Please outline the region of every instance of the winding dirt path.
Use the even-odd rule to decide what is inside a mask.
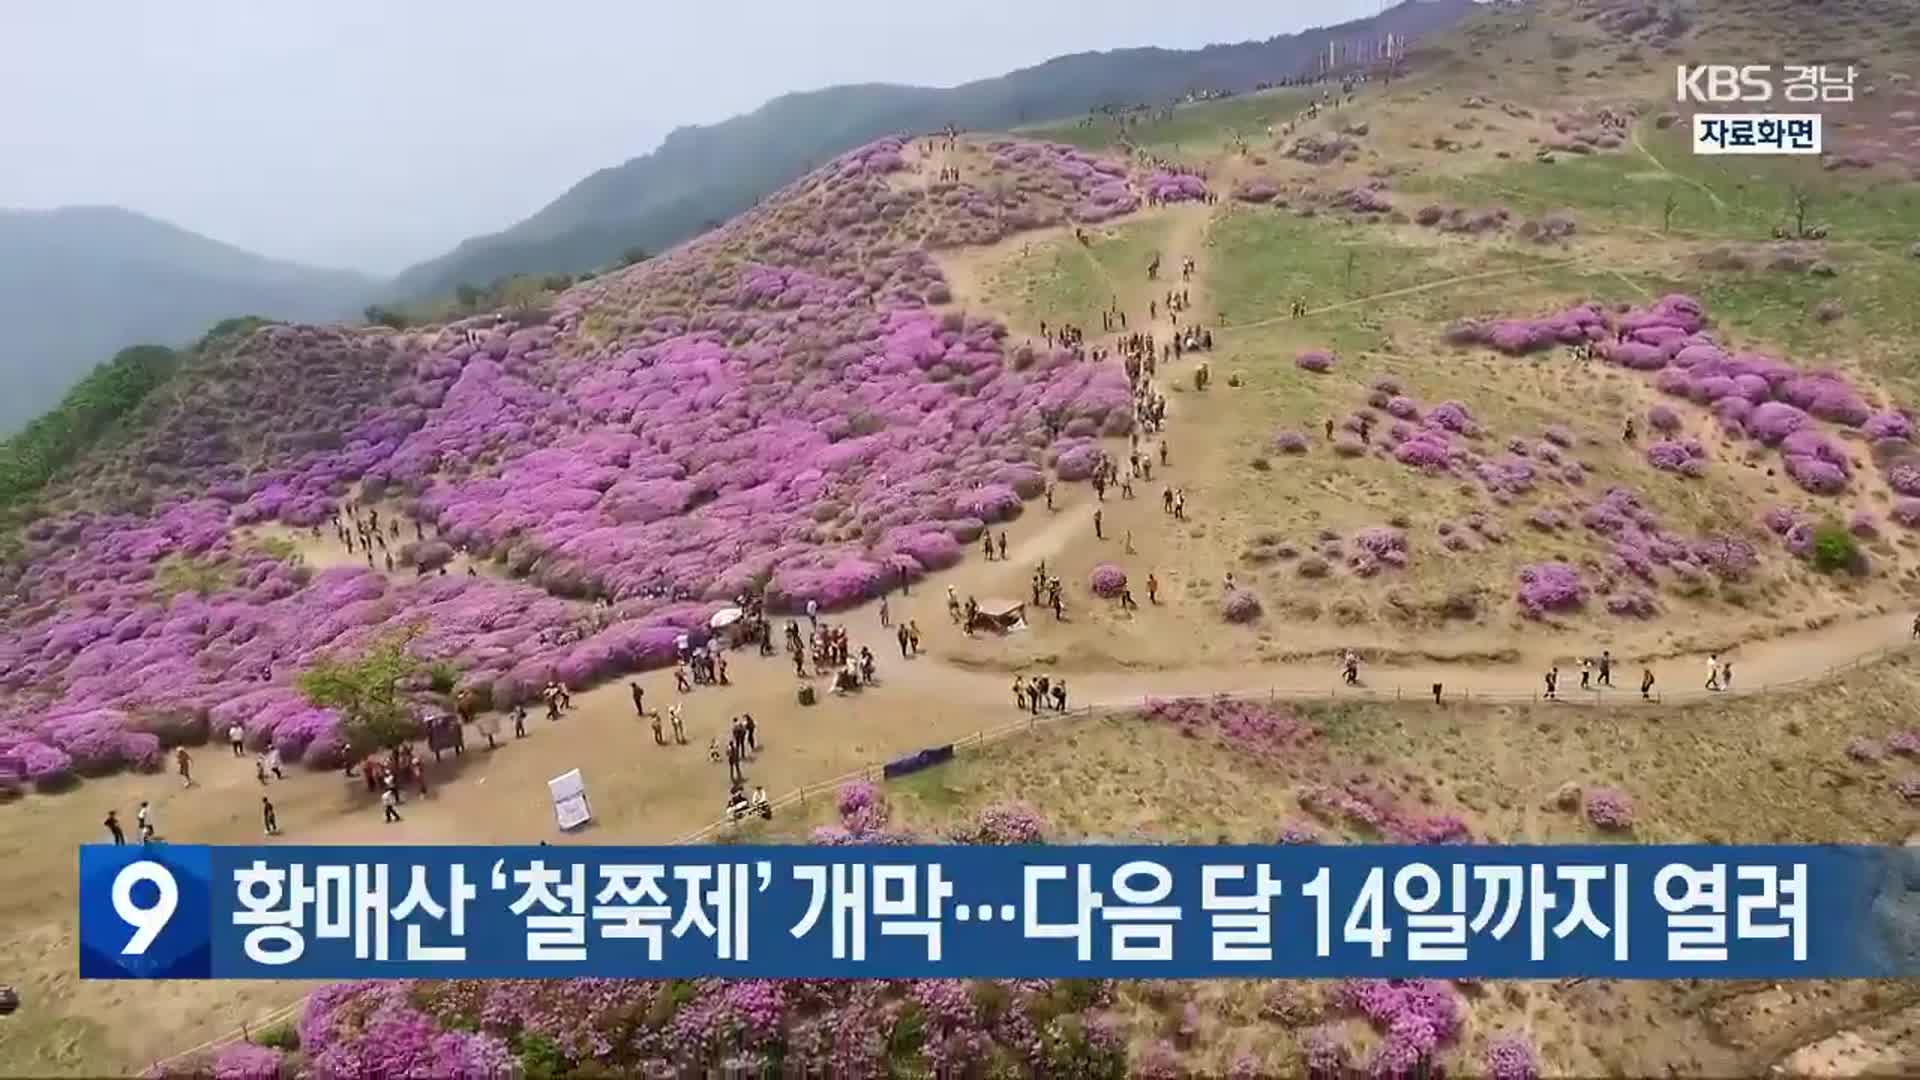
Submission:
[[[1085,541],[1092,504],[1076,496],[1036,529],[1029,512],[1006,561],[970,560],[889,601],[894,619],[918,618],[928,630],[930,653],[909,661],[890,657],[874,604],[833,617],[882,653],[882,683],[846,699],[827,695],[815,709],[796,709],[790,660],[733,653],[732,684],[686,695],[691,746],[659,747],[634,715],[627,687],[618,680],[575,696],[576,708],[558,725],[536,719],[531,736],[488,754],[474,736],[457,781],[437,788],[434,798],[410,801],[405,824],[391,827],[335,774],[302,774],[273,789],[294,843],[527,843],[556,836],[546,809],[545,779],[574,766],[587,768],[595,797],[594,828],[555,842],[656,843],[699,840],[712,833],[725,773],[707,762],[699,744],[725,732],[726,718],[745,712],[760,716],[763,745],[748,766],[750,783],[765,784],[781,806],[828,780],[925,747],[958,741],[1021,722],[1008,689],[1016,668],[970,664],[942,655],[942,641],[952,639],[943,611],[949,583],[962,595],[1024,594],[1029,568]],[[1504,663],[1383,660],[1363,665],[1359,687],[1343,687],[1332,659],[1069,673],[1070,705],[1078,710],[1120,710],[1157,698],[1227,694],[1293,702],[1405,700],[1414,709],[1432,708],[1432,687],[1440,683],[1446,702],[1532,702],[1542,688],[1542,673],[1568,646],[1542,636],[1523,641],[1516,660]],[[1896,612],[1743,644],[1730,656],[1737,670],[1734,691],[1705,691],[1706,655],[1665,656],[1655,663],[1657,700],[1667,703],[1768,692],[1822,678],[1910,644],[1911,616]],[[1115,280],[1094,260],[1113,292],[1130,310],[1141,311],[1147,294],[1182,285],[1194,295],[1191,317],[1206,319],[1209,207],[1185,206],[1144,210],[1141,218],[1169,218],[1163,266],[1191,255],[1199,265],[1192,281]],[[201,803],[189,810],[184,801],[207,793],[173,795],[154,786],[165,819],[199,842],[236,842],[252,838],[251,820]],[[1625,707],[1639,704],[1640,658],[1622,655],[1614,671],[1617,688],[1581,692],[1573,671],[1563,671],[1561,699],[1572,706]],[[176,1030],[201,1035],[253,1006],[280,1005],[268,1018],[292,1015],[303,987],[261,987],[213,1015],[184,1016]],[[250,802],[255,785],[244,761],[227,766],[209,752],[207,788]],[[1524,267],[1438,281],[1316,309],[1314,315],[1530,269]],[[634,676],[655,709],[676,700],[671,671]],[[61,818],[43,844],[88,838],[90,825]],[[117,1001],[81,998],[82,1012],[110,1010]],[[1285,320],[1278,318],[1224,329],[1234,334]],[[1164,312],[1151,326],[1159,337],[1170,325]],[[146,779],[120,778],[128,793]]]
[[[1440,683],[1447,701],[1535,701],[1543,689],[1543,675],[1554,660],[1548,649],[1502,664],[1433,662],[1364,664],[1359,688],[1341,687],[1336,663],[1326,660],[1077,675],[1072,686],[1075,703],[1104,708],[1134,705],[1147,699],[1224,694],[1303,702],[1330,699],[1431,701],[1433,684]],[[1709,654],[1691,653],[1668,657],[1646,666],[1639,658],[1620,657],[1614,669],[1615,688],[1578,691],[1576,669],[1562,666],[1559,698],[1570,705],[1636,705],[1641,668],[1649,666],[1656,672],[1655,699],[1666,704],[1766,692],[1821,679],[1910,645],[1911,616],[1896,613],[1829,625],[1748,644],[1718,658],[1734,667],[1734,689],[1716,692],[1704,689]],[[936,660],[907,666],[893,682],[939,693],[945,701],[968,699],[995,706],[1007,702],[1006,681],[1013,674],[970,669]]]
[[[1634,148],[1653,165],[1662,174],[1668,178],[1688,185],[1705,194],[1718,210],[1725,212],[1729,208],[1719,195],[1704,183],[1675,173],[1642,142],[1638,125],[1633,125],[1630,130],[1630,141]]]

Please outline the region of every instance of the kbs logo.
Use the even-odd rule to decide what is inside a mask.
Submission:
[[[1774,99],[1770,65],[1701,65],[1697,66],[1681,66],[1677,69],[1676,84],[1677,101],[1717,104],[1734,103],[1766,103]]]
[[[1678,66],[1676,73],[1676,99],[1681,103],[1724,104],[1752,104],[1769,103],[1780,97],[1793,104],[1848,103],[1853,102],[1856,70],[1853,66],[1827,65],[1787,65],[1781,68],[1780,88],[1776,90],[1775,68],[1771,65],[1714,65]]]

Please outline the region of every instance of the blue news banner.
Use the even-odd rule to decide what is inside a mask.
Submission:
[[[1920,849],[1858,847],[1518,846],[564,847],[216,847],[159,845],[82,847],[80,967],[82,978],[687,977],[1211,977],[1752,978],[1920,976]]]

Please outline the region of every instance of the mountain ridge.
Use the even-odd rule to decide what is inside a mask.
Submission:
[[[780,95],[750,112],[714,124],[676,127],[651,152],[589,174],[539,211],[498,232],[466,239],[448,253],[405,269],[393,280],[393,297],[406,302],[447,294],[462,284],[481,285],[514,273],[578,272],[613,262],[629,249],[662,250],[752,206],[755,201],[835,155],[879,137],[952,125],[969,130],[1003,130],[1077,115],[1102,107],[1171,100],[1192,92],[1241,91],[1308,71],[1329,41],[1362,33],[1415,35],[1449,27],[1479,6],[1474,0],[1405,0],[1375,16],[1253,41],[1213,44],[1189,51],[1144,47],[1063,55],[1001,75],[944,88],[879,83],[847,84]]]
[[[0,432],[8,435],[57,402],[85,373],[122,349],[141,344],[186,345],[223,320],[240,314],[319,323],[353,317],[384,288],[381,280],[346,270],[322,269],[266,257],[124,207],[88,205],[41,210],[0,209],[0,317],[11,331],[0,355]]]

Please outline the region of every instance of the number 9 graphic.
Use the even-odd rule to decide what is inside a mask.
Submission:
[[[179,904],[179,888],[171,872],[159,863],[148,859],[126,865],[114,878],[111,897],[114,913],[136,931],[120,952],[124,956],[143,956],[168,924]],[[152,884],[157,890],[157,896],[150,907],[136,907],[133,898],[134,887],[144,882]]]

